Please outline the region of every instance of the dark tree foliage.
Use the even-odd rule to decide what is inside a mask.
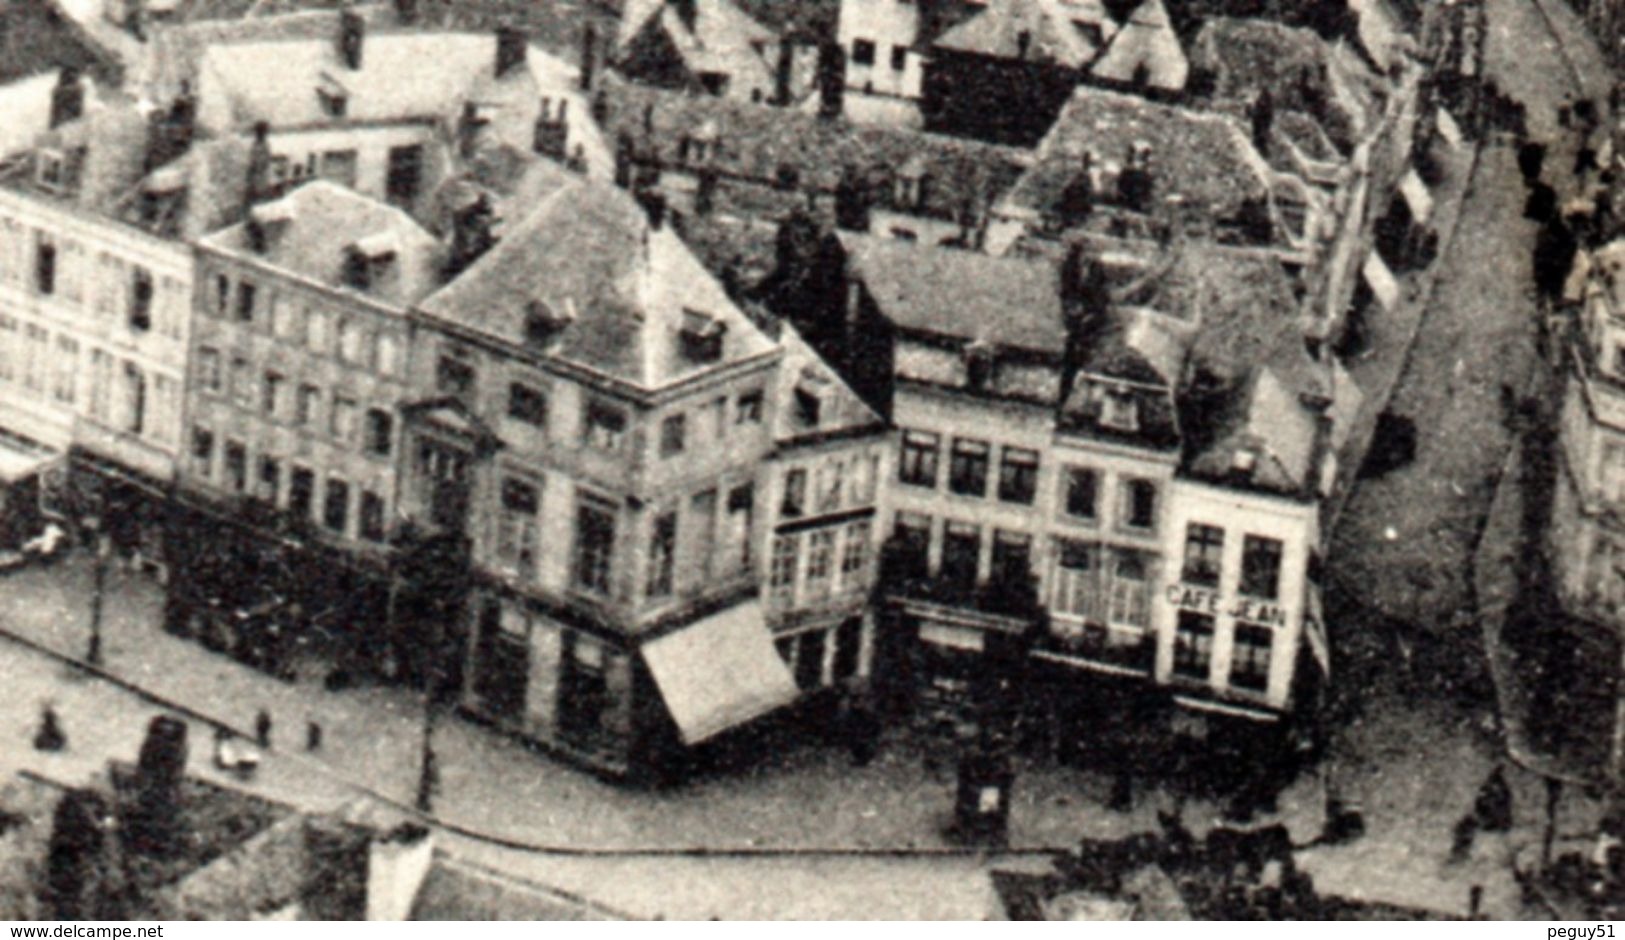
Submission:
[[[66,793],[55,809],[47,853],[43,902],[54,918],[59,920],[116,919],[116,912],[110,909],[113,892],[109,891],[112,862],[106,826],[111,814],[105,799],[94,791],[75,789]]]

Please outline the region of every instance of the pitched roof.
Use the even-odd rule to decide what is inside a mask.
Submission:
[[[980,340],[1005,347],[1056,355],[1064,355],[1067,339],[1055,265],[1043,260],[989,256],[978,252],[936,247],[913,242],[842,232],[840,237],[849,254],[853,272],[862,280],[882,315],[899,328],[956,339]]]
[[[413,902],[410,919],[416,921],[565,921],[623,919],[624,915],[557,889],[523,880],[512,875],[436,854]]]
[[[934,47],[1000,58],[1049,62],[1073,68],[1083,68],[1098,55],[1101,40],[1116,27],[1098,4],[1080,7],[1066,4],[1061,0],[995,0],[986,5],[983,11],[944,33],[933,42]]]
[[[1079,86],[1036,151],[1034,163],[1011,190],[996,211],[1009,215],[1057,213],[1067,188],[1080,173],[1087,152],[1096,171],[1119,164],[1136,145],[1147,145],[1153,181],[1152,205],[1161,205],[1174,196],[1186,207],[1215,220],[1236,220],[1248,200],[1268,200],[1270,170],[1239,123],[1232,117],[1165,104],[1102,89]]]
[[[196,142],[181,156],[146,175],[138,186],[139,196],[128,203],[123,212],[124,218],[155,233],[190,241],[239,220],[246,194],[250,144],[243,135],[229,135]]]
[[[336,288],[349,290],[345,276],[347,250],[361,243],[377,244],[394,255],[383,276],[364,292],[367,297],[403,308],[427,294],[439,283],[441,249],[437,240],[402,211],[325,180],[315,180],[297,188],[274,203],[261,204],[253,210],[266,218],[285,219],[274,224],[264,253],[255,252],[249,243],[246,223],[240,223],[206,236],[201,244],[259,258],[263,264]]]
[[[1211,98],[1217,104],[1240,114],[1262,92],[1267,90],[1277,111],[1300,111],[1313,117],[1344,152],[1352,151],[1376,116],[1376,97],[1381,81],[1340,43],[1332,44],[1313,31],[1261,19],[1218,17],[1205,21],[1192,46],[1192,58],[1198,66],[1212,73],[1214,80]]]
[[[534,212],[458,278],[420,303],[425,314],[513,345],[525,344],[527,314],[542,308],[567,321],[546,350],[548,357],[580,366],[646,390],[658,389],[707,369],[770,351],[773,345],[737,307],[670,228],[651,229],[644,211],[623,191],[607,186],[572,180],[544,200]],[[713,318],[725,328],[721,363],[695,364],[683,355],[678,341],[686,310]]]
[[[774,34],[728,0],[692,0],[695,16],[691,27],[679,10],[679,4],[664,0],[630,0],[623,11],[617,43],[618,52],[625,53],[640,37],[652,30],[661,33],[693,74],[716,73],[731,76],[730,87],[759,90],[765,96],[773,88],[773,72],[759,51],[775,40]]]
[[[49,150],[63,161],[63,183],[53,192],[35,191],[68,201],[93,212],[114,214],[142,176],[147,130],[146,118],[137,105],[125,97],[110,92],[94,101],[87,101],[83,115],[56,128],[44,131],[35,138],[29,159],[19,163],[19,167],[28,170],[27,175],[15,175],[10,178],[11,185],[32,185],[35,163]]]
[[[794,443],[797,439],[822,436],[832,433],[881,427],[884,423],[880,416],[828,366],[787,321],[778,324],[780,346],[784,351],[776,393],[780,402],[774,428],[775,440],[783,444]],[[791,406],[790,399],[801,389],[815,390],[819,396],[818,424],[811,426],[801,420],[797,408]]]
[[[1145,86],[1165,91],[1177,91],[1184,87],[1188,76],[1189,64],[1178,35],[1175,31],[1161,0],[1144,0],[1116,32],[1104,51],[1090,68],[1091,74],[1103,80],[1124,84],[1139,84],[1137,79],[1143,75]]]
[[[640,156],[674,167],[684,165],[688,142],[703,132],[717,142],[711,164],[722,174],[772,186],[785,166],[796,171],[799,188],[830,192],[835,189],[846,166],[889,184],[906,164],[925,175],[920,213],[954,219],[965,207],[965,201],[983,193],[991,202],[1012,185],[1030,162],[1030,153],[1019,149],[893,127],[854,124],[755,103],[686,94],[620,82],[605,81],[606,135],[627,137],[641,148]]]
[[[103,47],[53,0],[0,0],[0,85],[70,66],[93,75],[107,84],[117,84],[121,70],[117,57]]]

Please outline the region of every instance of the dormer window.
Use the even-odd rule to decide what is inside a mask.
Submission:
[[[324,113],[331,118],[340,119],[346,117],[348,104],[348,92],[343,86],[330,76],[324,74],[315,90]]]
[[[60,151],[52,149],[45,149],[38,152],[36,178],[39,185],[50,190],[59,191],[66,187],[65,155]]]
[[[1126,389],[1108,389],[1102,397],[1102,405],[1100,422],[1103,427],[1129,432],[1137,431],[1139,427],[1138,414],[1138,403]]]
[[[977,341],[966,346],[964,350],[964,358],[966,373],[966,384],[969,389],[978,390],[986,388],[992,382],[996,362],[995,349],[991,344]]]
[[[817,428],[823,415],[823,405],[829,383],[824,377],[809,369],[804,371],[794,390],[793,396],[797,423],[804,428]]]
[[[721,359],[726,325],[715,317],[692,310],[684,310],[680,337],[683,355],[692,362],[701,364],[717,362]]]
[[[385,268],[397,256],[398,244],[393,231],[365,237],[346,249],[345,279],[348,286],[361,290],[369,290],[377,283]]]
[[[529,346],[544,347],[574,320],[574,307],[568,304],[562,307],[557,307],[542,300],[532,300],[527,304],[524,323],[525,341]]]

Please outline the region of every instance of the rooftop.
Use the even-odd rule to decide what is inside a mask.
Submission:
[[[1216,222],[1241,219],[1248,202],[1268,203],[1270,170],[1239,122],[1230,116],[1195,110],[1095,88],[1078,87],[1039,147],[1033,164],[996,209],[1000,214],[1060,215],[1067,189],[1083,172],[1087,154],[1091,171],[1104,177],[1116,176],[1136,148],[1146,153],[1152,180],[1150,206],[1157,207],[1173,201]],[[1093,188],[1098,193],[1107,188],[1101,183]]]
[[[691,74],[714,73],[730,76],[730,90],[755,90],[765,97],[773,92],[774,72],[763,56],[777,36],[729,0],[628,0],[623,11],[616,45],[624,69],[635,75],[641,56],[646,54],[654,43],[677,53]],[[693,21],[685,20],[685,1],[693,11]]]
[[[359,248],[384,262],[375,273],[365,295],[402,308],[429,294],[440,281],[441,246],[436,239],[402,211],[325,180],[316,180],[301,186],[280,199],[254,207],[250,214],[265,230],[265,251],[257,251],[252,242],[249,222],[240,223],[202,238],[202,245],[257,259],[261,263],[336,289],[353,290],[348,272],[350,250]]]
[[[803,439],[821,439],[827,435],[845,432],[874,429],[884,425],[883,419],[824,362],[790,323],[781,321],[778,325],[780,346],[785,351],[779,378],[777,423],[774,429],[775,440],[783,445]],[[809,421],[806,414],[792,404],[798,393],[816,394],[818,403],[815,420]]]
[[[1093,60],[1106,40],[1116,31],[1116,25],[1099,4],[1073,4],[1058,0],[997,0],[987,4],[981,12],[942,34],[932,45],[944,49],[1006,59],[1025,59],[1081,69]]]
[[[644,211],[623,190],[574,180],[553,193],[466,272],[420,304],[426,315],[513,345],[526,345],[528,320],[539,315],[558,325],[542,351],[550,358],[582,367],[645,390],[655,390],[702,371],[772,351],[772,344],[738,308],[669,226],[653,229]],[[720,327],[721,355],[715,362],[698,363],[683,354],[680,334],[692,313]]]
[[[781,183],[785,169],[794,174],[794,188],[833,192],[848,166],[885,188],[905,169],[922,177],[920,214],[956,219],[969,198],[995,200],[1019,178],[1031,159],[1030,151],[898,128],[854,124],[760,104],[693,95],[606,80],[606,135],[624,136],[640,148],[640,156],[671,167],[682,167],[695,140],[715,141],[710,165],[723,175],[770,185]]]
[[[1189,73],[1189,63],[1162,0],[1143,0],[1113,36],[1107,46],[1090,68],[1091,74],[1105,81],[1171,92],[1184,88]]]
[[[115,55],[100,45],[53,0],[0,0],[0,86],[21,79],[71,66],[108,84],[118,84],[121,68]]]

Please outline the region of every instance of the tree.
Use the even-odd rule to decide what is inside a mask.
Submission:
[[[135,783],[134,804],[124,807],[126,847],[132,852],[157,858],[173,858],[182,849],[183,837],[180,813],[183,802],[182,786],[187,759],[187,727],[184,722],[169,716],[156,716],[150,723],[139,754]]]
[[[116,908],[115,862],[108,831],[111,815],[107,802],[101,794],[88,790],[75,789],[67,792],[58,803],[54,812],[46,860],[45,882],[42,899],[55,920],[122,919]]]

